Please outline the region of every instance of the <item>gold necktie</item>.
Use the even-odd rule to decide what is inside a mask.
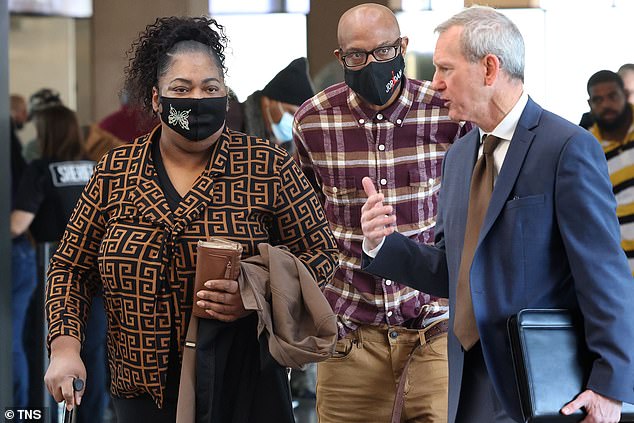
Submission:
[[[454,332],[466,352],[480,339],[475,319],[471,295],[470,280],[470,271],[482,224],[488,208],[493,189],[495,173],[495,166],[493,156],[493,152],[501,140],[493,135],[487,135],[483,142],[483,154],[477,161],[474,168],[471,181],[469,203],[464,242],[459,271],[457,287],[454,323]]]

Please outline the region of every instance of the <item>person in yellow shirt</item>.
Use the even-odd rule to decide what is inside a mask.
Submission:
[[[622,246],[628,258],[632,270],[634,273],[634,124],[633,105],[627,101],[627,91],[620,75],[608,70],[601,70],[592,75],[588,81],[587,88],[589,97],[588,101],[595,124],[588,129],[600,142],[605,152],[614,193],[617,200],[617,212],[621,230]]]

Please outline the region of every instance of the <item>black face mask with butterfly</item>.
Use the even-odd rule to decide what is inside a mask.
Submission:
[[[227,110],[227,96],[208,98],[177,98],[160,96],[159,100],[162,105],[161,120],[172,129],[190,141],[198,141],[206,139],[222,128],[225,122]]]

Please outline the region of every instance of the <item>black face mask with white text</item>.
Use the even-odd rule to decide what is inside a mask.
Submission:
[[[372,104],[379,106],[385,105],[398,87],[403,75],[405,65],[403,56],[400,54],[390,61],[382,62],[372,62],[361,69],[357,70],[351,70],[346,67],[344,71],[346,84],[364,99]]]
[[[177,98],[160,96],[160,102],[162,106],[161,116],[161,120],[172,129],[190,141],[199,141],[208,138],[224,126],[225,123],[227,110],[227,96],[222,97],[204,98]]]

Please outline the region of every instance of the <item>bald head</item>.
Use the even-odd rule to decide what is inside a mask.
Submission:
[[[383,40],[380,42],[394,42],[400,35],[400,29],[395,16],[389,8],[378,4],[368,3],[356,6],[346,11],[339,20],[337,34],[339,46],[343,51],[353,48],[364,48],[360,45],[372,44],[378,39]]]

